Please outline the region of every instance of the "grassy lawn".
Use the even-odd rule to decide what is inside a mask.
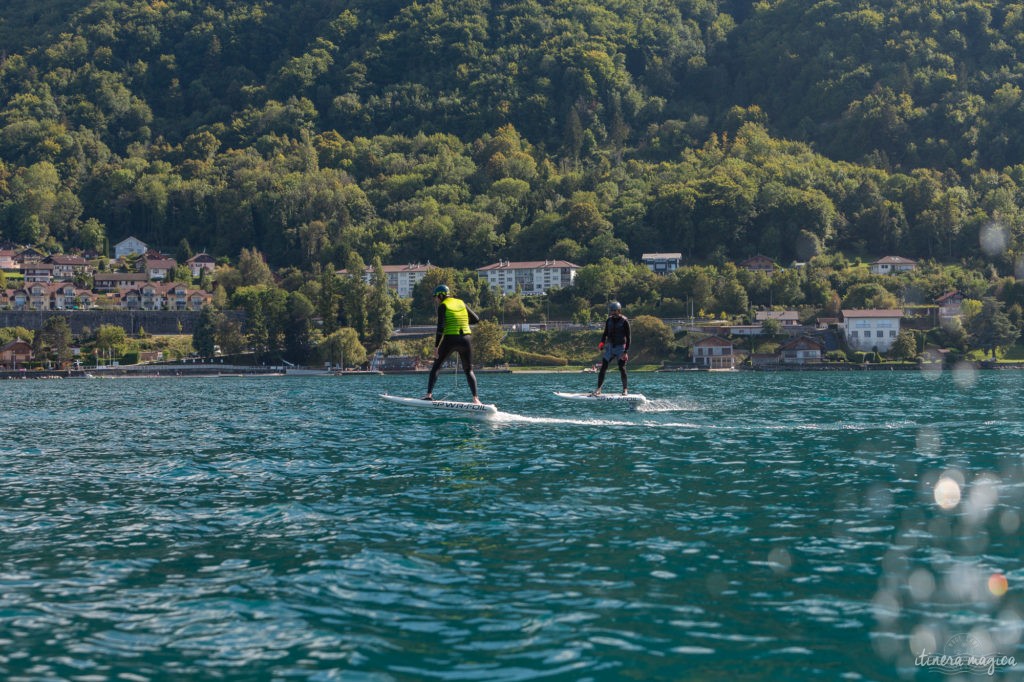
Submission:
[[[1017,362],[1024,361],[1024,346],[1020,345],[1014,345],[1007,349],[999,358],[1000,360],[1007,361],[1013,361]]]

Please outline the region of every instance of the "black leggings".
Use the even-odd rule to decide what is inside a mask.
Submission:
[[[471,337],[467,335],[444,335],[438,349],[438,356],[431,368],[429,377],[427,393],[432,394],[440,370],[443,364],[452,352],[457,352],[461,360],[462,365],[472,396],[477,397],[477,385],[475,375],[472,368],[472,352]]]
[[[626,362],[622,360],[621,356],[617,356],[619,373],[621,377],[623,390],[628,389],[628,379],[625,367]],[[606,373],[609,363],[609,361],[602,358],[602,363],[599,372],[598,381],[597,385],[599,390],[603,385]]]

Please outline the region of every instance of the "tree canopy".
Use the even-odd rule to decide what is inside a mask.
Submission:
[[[356,0],[229,0],[200,6],[190,0],[84,2],[48,0],[0,6],[0,32],[7,50],[0,60],[0,239],[64,250],[99,250],[130,234],[171,252],[182,242],[221,257],[258,249],[273,270],[288,266],[310,271],[358,253],[365,262],[425,261],[456,268],[476,267],[500,258],[568,258],[582,265],[654,251],[680,251],[695,261],[711,263],[762,253],[784,263],[828,252],[985,262],[1010,276],[1021,253],[1024,165],[1023,12],[1018,5],[979,0],[864,2],[693,3],[664,0],[487,3]],[[260,264],[250,262],[240,286],[262,283]],[[993,226],[1005,237],[993,251],[981,245]]]

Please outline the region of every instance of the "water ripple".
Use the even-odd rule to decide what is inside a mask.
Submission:
[[[422,391],[422,377],[137,380],[98,382],[10,382],[8,421],[0,427],[0,533],[0,677],[12,680],[308,679],[331,680],[721,679],[901,679],[914,671],[911,643],[943,643],[962,632],[1021,659],[1022,637],[1020,506],[1024,501],[1022,389],[1013,373],[982,373],[970,384],[908,373],[824,375],[687,375],[637,375],[634,383],[654,402],[639,410],[603,403],[583,408],[547,396],[579,379],[565,376],[481,376],[486,395],[502,407],[494,422],[437,418],[383,404],[375,395]],[[934,489],[943,475],[955,484],[958,502],[941,508]]]

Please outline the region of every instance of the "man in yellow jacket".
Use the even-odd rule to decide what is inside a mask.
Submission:
[[[432,392],[442,365],[452,352],[457,352],[461,360],[463,369],[475,404],[482,404],[478,396],[476,379],[472,366],[471,325],[479,322],[479,316],[461,300],[451,296],[449,287],[442,284],[435,288],[434,295],[438,303],[437,325],[435,339],[434,361],[430,371],[427,392],[423,400],[433,400]]]

